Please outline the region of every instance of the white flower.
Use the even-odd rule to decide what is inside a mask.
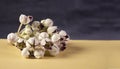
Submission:
[[[18,38],[18,36],[14,33],[9,33],[7,37],[8,44],[9,43],[15,44],[13,43],[17,42]]]
[[[43,38],[48,38],[49,37],[48,33],[44,32],[42,32],[42,34],[41,32],[39,36]],[[41,39],[40,37],[39,39]]]
[[[29,42],[32,46],[34,43],[35,38],[32,37],[28,39],[27,42]]]
[[[28,48],[30,43],[30,45],[39,45],[39,42],[37,38],[33,37],[30,38],[26,41],[27,43]],[[29,44],[28,45],[28,43],[29,43]]]
[[[49,26],[47,30],[48,34],[52,34],[56,29],[57,31],[57,26],[50,26],[50,28]]]
[[[61,42],[62,41],[57,41],[53,43],[55,46],[59,46]]]
[[[49,27],[49,26],[53,26],[53,21],[50,19],[48,18],[44,20],[41,20],[41,22],[44,26]]]
[[[60,35],[56,33],[52,35],[51,40],[53,43],[59,40],[60,39]]]
[[[34,35],[36,35],[34,36],[38,38],[40,33],[38,32],[37,31]]]
[[[51,48],[53,49],[49,50],[50,55],[55,56],[58,54],[59,54],[60,50],[58,46],[53,45]]]
[[[40,58],[44,57],[45,52],[45,48],[42,46],[35,46],[35,49],[34,54],[35,58]]]
[[[21,42],[23,44],[24,43],[24,39],[23,39],[19,37],[18,38],[17,40],[14,44],[17,48]]]
[[[23,14],[21,14],[19,18],[20,23],[22,24],[26,24],[30,23],[33,19],[33,17],[31,16],[27,16]]]
[[[32,34],[32,30],[28,28],[28,29],[25,30],[25,32],[27,35],[31,35]]]
[[[68,36],[66,32],[67,31],[61,30],[59,33],[61,37],[63,40],[68,40],[66,41],[70,40],[69,34]]]
[[[34,51],[33,47],[31,46],[35,45],[33,46],[38,46],[39,44],[39,40],[37,38],[33,37],[32,37],[28,39],[25,44],[26,44],[26,48],[30,50],[28,51]]]
[[[48,33],[44,32],[43,32],[39,34],[39,40],[41,41],[41,45],[45,45],[47,41],[48,43],[50,41]]]
[[[28,25],[26,25],[25,28],[24,33],[27,35],[31,35],[32,33],[31,27]]]
[[[34,53],[35,58],[43,58],[45,53],[45,51],[41,50],[35,50]]]
[[[37,27],[41,24],[40,23],[39,21],[35,21],[31,24],[34,25],[36,27]]]
[[[31,44],[27,41],[26,41],[25,45],[26,43],[26,48],[30,49],[31,48]]]
[[[33,32],[30,25],[26,25],[24,29],[22,30],[20,35],[22,38],[27,39],[31,36]]]
[[[32,24],[32,29],[36,31],[40,30],[39,29],[40,23],[39,21],[34,21]]]
[[[24,48],[21,53],[21,55],[27,58],[27,56],[28,58],[30,54],[27,48]]]
[[[67,35],[66,31],[62,30],[59,32],[60,36],[62,36],[62,37]]]

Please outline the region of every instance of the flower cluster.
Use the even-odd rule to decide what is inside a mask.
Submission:
[[[69,35],[65,32],[67,31],[61,30],[59,30],[58,27],[53,25],[53,21],[52,20],[48,18],[40,21],[33,21],[32,23],[33,17],[31,16],[27,16],[23,14],[21,14],[19,19],[20,23],[20,25],[18,31],[19,32],[13,33],[9,33],[7,37],[8,42],[13,45],[17,47],[17,48],[21,50],[21,55],[27,58],[28,57],[34,56],[36,58],[40,58],[45,57],[43,56],[47,53],[46,52],[53,56],[55,56],[65,49],[66,49],[66,44],[69,39]],[[24,27],[21,31],[20,29],[23,27],[21,26],[24,25]],[[31,21],[31,25],[30,23]]]

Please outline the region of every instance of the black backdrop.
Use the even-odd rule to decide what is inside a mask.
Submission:
[[[8,33],[17,31],[17,29],[19,25],[19,21],[18,19],[20,14],[24,14],[31,15],[34,17],[34,20],[40,20],[46,18],[50,18],[54,20],[55,24],[56,25],[61,29],[65,29],[70,35],[72,40],[73,39],[111,39],[120,39],[120,0],[0,0],[0,38],[6,38],[6,37]]]

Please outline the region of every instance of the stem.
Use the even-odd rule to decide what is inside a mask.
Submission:
[[[19,33],[20,30],[23,24],[21,23],[18,29],[17,33]]]

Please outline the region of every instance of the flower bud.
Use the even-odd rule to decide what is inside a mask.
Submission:
[[[29,28],[25,28],[24,33],[27,35],[31,35],[32,33],[32,31],[30,27]]]
[[[41,22],[44,26],[48,27],[53,25],[53,21],[50,19],[48,18],[44,20],[41,20]]]
[[[26,41],[25,45],[26,43],[26,48],[29,48],[27,49],[31,48],[31,44],[27,41]]]
[[[44,32],[43,32],[39,34],[40,39],[41,37],[44,38],[48,38],[49,37],[48,33]]]
[[[21,14],[19,18],[20,23],[22,24],[26,24],[30,23],[33,19],[33,17],[31,16],[27,16],[23,14]]]
[[[62,37],[67,35],[67,33],[63,30],[62,29],[59,33],[61,37],[62,35]]]
[[[52,35],[51,40],[53,42],[55,42],[59,40],[60,39],[60,35],[56,33]]]
[[[41,33],[37,32],[33,35],[35,35],[35,37],[39,37],[39,34]]]
[[[50,55],[55,56],[58,54],[59,54],[59,50],[60,50],[58,46],[52,46],[51,48],[53,49],[49,50]]]
[[[15,33],[9,33],[7,37],[7,41],[10,43],[14,44],[16,41],[17,43],[18,37]]]
[[[32,45],[34,44],[35,40],[35,38],[33,37],[30,38],[26,41]]]
[[[46,40],[44,39],[41,40],[41,45],[45,46],[44,45],[46,44]]]
[[[56,29],[57,31],[57,26],[50,26],[50,28],[49,26],[47,30],[48,34],[52,34]]]
[[[39,41],[36,37],[32,37],[30,38],[25,42],[30,43],[26,45],[30,46],[28,45],[30,44],[31,45],[39,45]]]
[[[32,24],[32,26],[37,27],[41,24],[40,23],[39,21],[34,21]]]
[[[27,58],[27,56],[28,58],[30,54],[27,48],[24,48],[21,53],[21,55]]]
[[[43,58],[45,53],[43,50],[35,50],[34,53],[35,58],[39,58],[37,59],[42,58]]]
[[[35,31],[39,31],[40,27],[39,29],[40,23],[39,21],[34,21],[32,24],[32,29]]]

